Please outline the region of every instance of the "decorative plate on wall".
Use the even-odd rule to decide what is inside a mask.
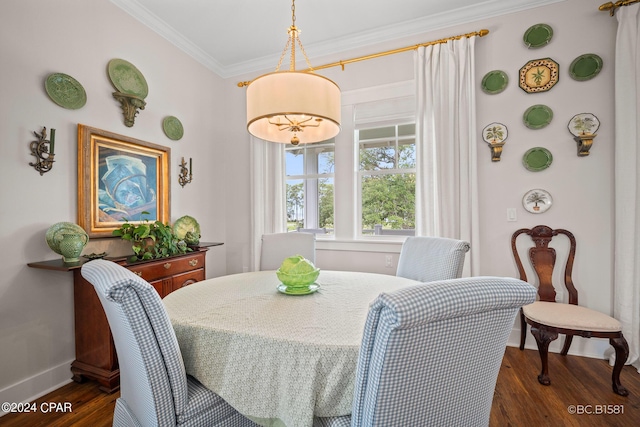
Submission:
[[[593,78],[598,75],[602,68],[603,63],[602,58],[595,54],[585,54],[574,59],[569,68],[569,74],[574,80],[581,81],[585,81]]]
[[[162,126],[163,126],[163,130],[167,137],[172,140],[177,140],[181,139],[184,133],[184,129],[182,124],[179,119],[173,116],[168,116],[164,118]]]
[[[551,195],[547,191],[540,189],[534,189],[527,192],[523,197],[522,202],[524,207],[528,212],[537,214],[542,213],[548,210],[551,206],[553,202]]]
[[[527,170],[536,172],[541,171],[548,168],[551,164],[553,160],[553,157],[550,151],[545,148],[541,147],[536,147],[529,150],[524,154],[523,159],[523,164]]]
[[[140,71],[132,64],[122,59],[111,59],[108,64],[108,74],[111,81],[114,86],[119,92],[138,97],[143,99],[147,97],[148,93],[148,86],[146,80]]]
[[[523,121],[526,127],[533,129],[540,129],[545,127],[552,121],[553,117],[553,111],[548,106],[540,104],[531,106],[527,109],[523,115]]]
[[[488,94],[497,94],[503,91],[507,87],[508,81],[508,77],[504,71],[498,70],[493,70],[488,73],[483,77],[481,85],[483,91]]]
[[[490,144],[502,143],[507,139],[508,135],[508,131],[506,126],[500,123],[495,122],[488,125],[484,128],[482,132],[482,136],[484,141]]]
[[[536,93],[550,90],[558,81],[559,77],[559,67],[557,62],[550,58],[543,58],[541,59],[531,60],[520,69],[519,78],[519,85],[526,93]]]
[[[595,134],[599,128],[600,124],[599,119],[594,115],[590,113],[581,113],[576,115],[569,121],[568,128],[571,134],[575,136],[579,136],[590,135]]]
[[[82,85],[77,80],[70,76],[62,73],[54,73],[49,75],[45,81],[45,89],[50,98],[58,105],[64,108],[71,109],[79,109],[85,105],[87,98],[86,93]]]
[[[532,26],[525,32],[523,36],[523,40],[525,44],[528,48],[538,48],[544,46],[550,42],[553,35],[553,29],[549,25],[540,23]]]

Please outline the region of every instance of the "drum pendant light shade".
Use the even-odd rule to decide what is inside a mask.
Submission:
[[[313,73],[293,71],[279,71],[261,76],[252,81],[247,88],[247,130],[256,137],[272,142],[302,144],[323,141],[334,137],[339,133],[341,112],[340,89],[332,80]]]

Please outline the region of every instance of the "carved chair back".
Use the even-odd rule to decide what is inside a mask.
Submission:
[[[516,242],[517,238],[522,234],[529,235],[536,246],[529,248],[528,257],[539,282],[538,293],[539,301],[556,302],[556,291],[552,280],[553,272],[556,266],[556,253],[555,249],[549,246],[552,238],[560,234],[564,235],[569,239],[570,247],[565,266],[564,275],[564,285],[568,293],[568,303],[578,305],[578,294],[572,280],[572,271],[576,248],[576,241],[572,233],[563,229],[552,229],[545,225],[539,225],[529,229],[524,228],[518,230],[512,235],[511,244],[513,253],[520,276],[520,280],[527,281],[527,276],[517,249]]]

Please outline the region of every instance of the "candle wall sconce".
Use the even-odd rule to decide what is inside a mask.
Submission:
[[[51,129],[51,136],[49,140],[47,140],[47,130],[45,126],[40,133],[33,132],[37,139],[37,141],[32,141],[30,144],[31,154],[36,157],[36,162],[30,162],[29,165],[34,167],[40,174],[41,176],[52,169],[54,161],[55,130],[56,129]]]
[[[576,115],[569,121],[568,128],[577,144],[577,154],[579,157],[588,156],[593,143],[593,139],[597,136],[596,132],[599,128],[600,124],[599,119],[594,115],[590,113],[581,113]]]
[[[180,185],[184,188],[184,186],[192,182],[192,158],[190,158],[189,163],[189,168],[187,169],[185,160],[183,156],[180,166],[180,171],[178,179]]]
[[[495,162],[500,161],[502,150],[508,135],[508,131],[506,126],[500,123],[491,123],[484,128],[482,132],[483,139],[489,146],[491,150],[492,161]]]

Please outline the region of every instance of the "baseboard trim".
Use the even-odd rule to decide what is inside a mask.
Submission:
[[[17,383],[0,390],[0,402],[21,403],[31,402],[71,382],[71,373],[70,366],[73,359],[59,365],[25,379]],[[0,417],[8,413],[0,410]]]

